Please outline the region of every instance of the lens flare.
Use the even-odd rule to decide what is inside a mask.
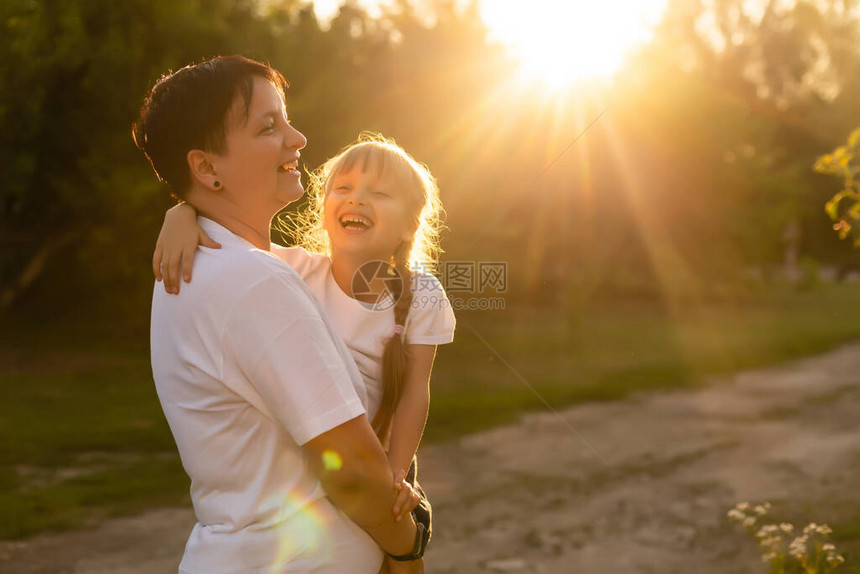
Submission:
[[[325,450],[322,455],[322,460],[324,467],[327,471],[339,471],[342,467],[342,460],[339,454],[332,450]]]
[[[289,526],[279,537],[277,555],[272,563],[274,568],[278,568],[283,564],[299,556],[308,555],[319,557],[331,552],[333,545],[331,540],[332,516],[324,512],[327,501],[323,499],[312,500],[305,496],[291,494],[282,504],[281,516]]]

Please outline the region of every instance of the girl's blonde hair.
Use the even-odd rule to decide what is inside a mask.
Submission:
[[[442,224],[443,211],[437,183],[427,167],[413,158],[392,139],[370,132],[362,132],[356,141],[348,145],[311,174],[307,193],[309,206],[307,211],[294,217],[287,230],[296,244],[312,252],[331,256],[331,245],[323,224],[325,200],[335,177],[353,169],[374,170],[379,180],[393,180],[396,191],[408,194],[415,231],[411,241],[402,243],[394,252],[389,262],[400,279],[400,293],[391,293],[396,302],[394,306],[395,325],[404,326],[413,301],[413,270],[431,273],[435,270],[441,250],[439,240]],[[395,333],[385,344],[382,363],[383,396],[380,408],[372,423],[375,431],[382,441],[386,437],[405,382],[408,360],[404,335]]]

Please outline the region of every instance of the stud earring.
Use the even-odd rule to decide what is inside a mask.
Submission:
[[[214,182],[214,186],[216,189],[221,187],[221,182],[217,180],[215,181]]]

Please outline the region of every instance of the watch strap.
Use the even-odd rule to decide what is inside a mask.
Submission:
[[[416,522],[416,534],[414,544],[411,552],[403,555],[393,555],[386,552],[386,555],[393,560],[401,562],[417,560],[423,557],[429,537],[427,532],[423,523]]]

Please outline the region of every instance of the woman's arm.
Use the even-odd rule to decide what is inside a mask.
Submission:
[[[199,225],[197,221],[197,212],[192,206],[183,203],[173,207],[166,212],[164,222],[158,237],[153,257],[153,271],[157,281],[163,281],[166,292],[178,295],[180,286],[180,265],[185,282],[191,282],[194,255],[198,245],[213,248],[221,248],[220,244],[211,239]]]
[[[429,382],[436,351],[436,345],[408,345],[407,373],[402,395],[393,417],[391,435],[388,452],[389,464],[394,472],[408,470],[419,445],[424,429],[429,409]]]

